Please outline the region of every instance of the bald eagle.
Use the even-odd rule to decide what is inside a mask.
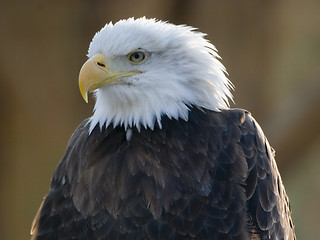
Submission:
[[[214,46],[193,28],[152,19],[131,19],[107,24],[94,36],[88,51],[88,61],[82,66],[79,76],[79,87],[84,100],[88,102],[88,93],[93,92],[96,100],[93,116],[82,122],[72,135],[65,152],[53,175],[49,192],[43,201],[33,223],[31,231],[33,239],[208,239],[222,240],[279,239],[291,240],[295,238],[288,200],[274,157],[273,151],[258,124],[246,110],[229,108],[228,101],[232,99],[232,85],[228,78]]]

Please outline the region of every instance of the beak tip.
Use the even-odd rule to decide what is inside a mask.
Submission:
[[[84,100],[87,104],[88,102],[88,95],[86,93],[86,97],[83,97]]]
[[[81,95],[85,102],[88,103],[88,93],[86,91],[82,92],[81,90]]]

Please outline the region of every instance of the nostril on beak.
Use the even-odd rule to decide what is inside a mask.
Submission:
[[[97,65],[102,67],[106,67],[107,66],[103,63],[99,62],[97,62]]]

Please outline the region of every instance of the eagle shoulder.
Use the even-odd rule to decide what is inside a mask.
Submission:
[[[239,127],[242,133],[240,141],[248,166],[248,173],[246,179],[246,189],[247,203],[249,215],[249,226],[251,226],[251,232],[257,234],[262,239],[295,239],[294,229],[289,202],[275,159],[275,151],[270,145],[260,126],[248,111],[243,111]]]

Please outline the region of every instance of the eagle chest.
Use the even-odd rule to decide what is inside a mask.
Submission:
[[[77,186],[88,186],[85,190],[88,194],[80,194],[79,198],[89,198],[78,205],[81,209],[84,202],[94,203],[91,212],[99,206],[105,207],[113,216],[121,215],[137,204],[149,209],[154,217],[160,216],[163,209],[168,210],[176,199],[188,199],[191,195],[208,196],[212,188],[212,178],[214,162],[208,160],[209,133],[204,133],[191,124],[191,127],[186,121],[168,121],[164,120],[162,128],[148,129],[130,129],[130,139],[128,139],[128,131],[121,127],[103,129],[100,133],[96,128],[89,137],[96,141],[89,141],[89,150],[84,154],[86,161],[80,166],[82,170],[78,177],[84,183]]]

